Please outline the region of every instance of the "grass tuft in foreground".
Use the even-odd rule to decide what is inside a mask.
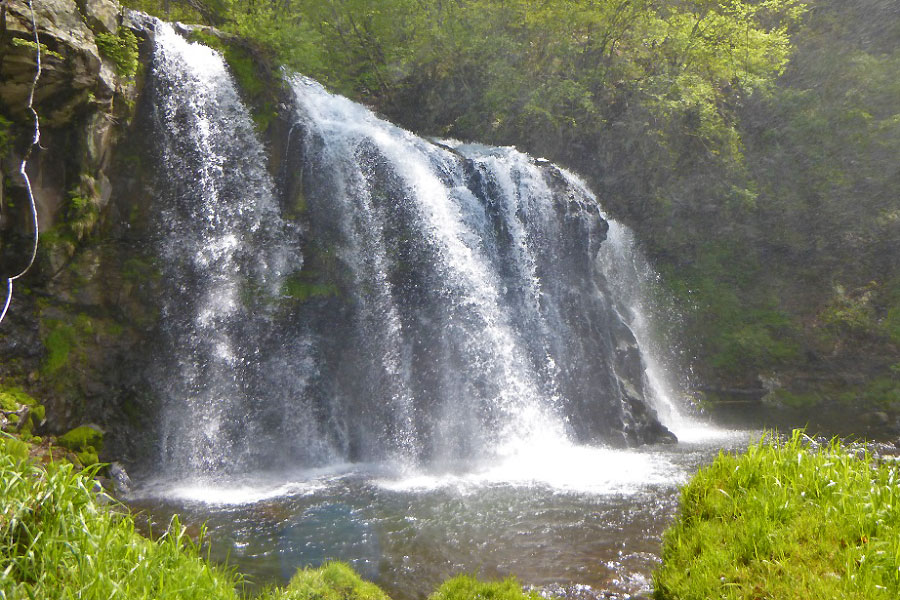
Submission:
[[[460,575],[446,581],[430,596],[428,600],[544,600],[536,591],[525,592],[522,586],[516,579],[511,577],[501,581],[489,582],[481,581],[472,576]]]
[[[176,518],[165,533],[154,542],[137,534],[131,515],[98,502],[93,476],[99,467],[78,471],[70,462],[39,464],[29,458],[29,444],[0,431],[0,600],[48,598],[90,600],[167,600],[237,600],[243,583],[240,575],[210,564],[200,556],[198,545],[188,537]],[[258,600],[390,600],[389,596],[374,584],[363,580],[348,564],[332,561],[318,569],[300,569],[286,587],[267,589],[259,595]],[[462,576],[446,581],[430,600],[541,600],[537,594],[524,592],[515,578],[487,584],[470,577]]]
[[[0,451],[0,598],[147,599],[234,599],[239,577],[206,563],[177,521],[173,521],[166,533],[155,542],[136,534],[131,516],[114,512],[97,503],[91,471],[80,473],[69,463],[40,466],[14,453]]]
[[[721,598],[748,599],[893,599],[900,597],[900,475],[895,465],[874,463],[868,454],[857,458],[836,441],[817,449],[797,430],[789,440],[780,442],[768,436],[739,456],[722,454],[693,478],[682,491],[680,516],[664,537],[661,566],[654,575],[655,597],[660,600]]]
[[[285,588],[275,589],[261,595],[259,600],[390,600],[389,596],[376,585],[363,580],[348,564],[340,562],[330,562],[317,569],[307,568],[298,570]]]

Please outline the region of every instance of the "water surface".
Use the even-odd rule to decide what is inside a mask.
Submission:
[[[698,466],[711,460],[720,449],[743,449],[755,433],[696,430],[682,434],[691,440],[676,445],[633,450],[581,447],[562,443],[552,447],[540,445],[485,464],[462,464],[441,469],[405,471],[388,465],[349,464],[210,485],[201,481],[147,482],[132,501],[133,508],[148,510],[159,531],[174,512],[192,528],[206,522],[211,558],[234,566],[256,585],[286,582],[298,567],[335,559],[349,561],[361,574],[382,586],[396,600],[424,599],[444,578],[468,572],[488,579],[516,575],[523,584],[553,589],[561,586],[591,596],[613,593],[624,596],[646,591],[659,554],[661,535],[677,512],[678,488]]]

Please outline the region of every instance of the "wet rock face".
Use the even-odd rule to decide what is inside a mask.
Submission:
[[[26,163],[41,231],[37,262],[16,285],[9,313],[0,328],[0,386],[21,386],[47,402],[47,432],[58,432],[79,424],[85,417],[105,422],[104,416],[128,379],[128,369],[116,369],[136,338],[129,309],[122,266],[135,252],[114,252],[113,223],[121,220],[113,208],[121,191],[114,176],[113,151],[128,127],[140,78],[118,75],[115,64],[98,49],[97,35],[118,33],[123,17],[119,3],[112,0],[21,0],[0,1],[0,140],[0,172],[4,209],[0,215],[0,277],[20,272],[27,262],[32,243],[30,202],[19,169],[35,128],[27,101],[38,68],[35,23],[39,40],[41,72],[34,90],[33,106],[39,116],[40,146],[33,147]],[[139,40],[147,36],[134,26]]]
[[[77,110],[89,102],[89,93],[96,91],[101,67],[101,58],[94,38],[94,34],[84,21],[78,8],[73,0],[42,0],[33,3],[34,15],[43,52],[41,58],[42,73],[35,92],[35,106],[39,107],[43,123],[49,127],[66,125]],[[27,98],[35,72],[36,58],[31,7],[22,0],[11,0],[6,5],[5,29],[1,33],[4,47],[0,69],[0,101],[12,116],[22,118],[26,116]]]
[[[57,221],[69,195],[85,198],[101,209],[111,194],[106,173],[111,149],[115,142],[113,122],[128,120],[127,108],[136,95],[135,81],[117,75],[114,64],[99,51],[96,39],[98,33],[116,33],[122,17],[120,5],[113,0],[87,0],[80,6],[72,0],[9,0],[0,6],[0,115],[11,124],[11,148],[0,149],[9,153],[0,157],[0,163],[14,194],[22,195],[23,182],[16,172],[33,127],[33,117],[28,108],[28,97],[34,84],[33,106],[40,118],[41,148],[34,151],[27,168],[34,186],[41,230],[48,231]],[[9,215],[0,225],[4,229],[17,226],[22,230],[30,219],[25,215]],[[37,37],[40,42],[40,75],[35,86],[38,55],[33,22],[37,24]]]

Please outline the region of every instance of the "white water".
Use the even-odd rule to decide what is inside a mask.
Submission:
[[[677,397],[679,386],[676,378],[662,359],[668,354],[668,364],[678,363],[674,353],[660,344],[659,335],[655,332],[648,301],[656,291],[652,287],[658,284],[659,276],[637,249],[633,232],[627,227],[610,218],[605,216],[610,226],[605,243],[598,254],[598,259],[619,305],[623,307],[624,315],[642,349],[646,380],[652,402],[662,423],[674,433],[683,444],[732,439],[740,433],[735,431],[723,429],[689,414],[689,401],[683,392]]]
[[[694,442],[726,436],[683,415],[644,304],[652,272],[636,250],[629,231],[611,219],[604,242],[597,200],[577,177],[515,150],[449,141],[431,143],[378,118],[365,107],[333,94],[309,78],[291,77],[301,149],[307,219],[302,236],[282,218],[261,145],[220,54],[186,41],[163,23],[157,25],[155,72],[164,169],[171,182],[171,205],[163,211],[162,255],[173,291],[163,304],[174,360],[160,389],[167,405],[161,420],[163,482],[148,483],[146,493],[215,504],[244,503],[317,492],[343,477],[361,478],[389,490],[456,489],[464,493],[484,486],[541,487],[567,493],[624,494],[685,477],[665,451],[613,450],[603,445],[604,435],[642,427],[627,407],[642,393],[681,441]],[[337,263],[336,298],[302,305],[295,315],[284,308],[280,287],[285,276],[318,276],[301,261],[300,238]],[[621,351],[637,340],[643,383],[621,373]]]
[[[675,484],[685,482],[689,473],[659,449],[637,450],[620,450],[563,443],[550,447],[535,445],[499,459],[459,465],[458,469],[442,472],[431,470],[402,470],[391,464],[345,464],[291,473],[287,472],[224,482],[196,480],[151,482],[131,498],[160,498],[220,506],[238,506],[285,498],[293,498],[315,494],[327,495],[329,488],[340,486],[347,478],[365,481],[385,490],[413,494],[442,490],[461,495],[477,494],[485,488],[497,487],[529,489],[540,488],[558,493],[597,496],[630,495],[655,486]]]
[[[158,215],[158,246],[161,257],[161,276],[167,285],[160,305],[163,328],[168,344],[157,391],[167,408],[162,411],[160,425],[162,470],[197,473],[213,472],[253,456],[252,439],[264,433],[248,417],[246,381],[256,366],[253,359],[266,335],[265,307],[251,307],[246,299],[250,288],[260,295],[277,295],[283,274],[303,264],[298,250],[285,242],[286,224],[282,221],[273,194],[274,184],[266,169],[265,153],[255,134],[253,122],[221,55],[206,46],[186,41],[167,23],[155,21],[155,47],[152,68],[155,120],[162,135],[150,143],[156,146],[160,164],[157,185],[164,200]],[[235,427],[247,429],[244,436],[234,436]]]

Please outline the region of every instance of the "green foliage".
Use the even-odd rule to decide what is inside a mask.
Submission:
[[[525,592],[519,582],[514,578],[508,578],[502,581],[492,582],[486,582],[480,581],[473,576],[461,575],[446,581],[430,596],[428,600],[471,600],[475,599],[492,600],[538,600],[542,598],[537,591]]]
[[[18,47],[28,48],[34,51],[38,51],[38,44],[32,40],[21,38],[12,38],[11,43],[13,46]],[[42,58],[52,57],[62,61],[64,58],[61,54],[50,50],[45,44],[41,43],[39,47]]]
[[[842,393],[838,399],[850,406],[857,407],[865,406],[896,411],[900,409],[900,375],[893,369],[888,375],[876,376],[867,379],[864,384],[853,389]]]
[[[131,8],[142,11],[168,21],[188,23],[208,23],[210,15],[205,15],[197,9],[206,3],[200,2],[184,2],[177,0],[127,0],[123,4]]]
[[[95,34],[95,40],[100,52],[112,60],[116,67],[117,74],[122,77],[132,78],[136,75],[139,64],[138,57],[137,38],[131,30],[125,27],[121,27],[117,34],[103,32]]]
[[[99,430],[90,426],[79,426],[69,431],[57,439],[59,445],[76,453],[82,465],[87,466],[97,463],[99,453],[102,449],[103,443],[103,433]]]
[[[822,321],[834,335],[863,335],[871,333],[876,327],[875,311],[872,305],[872,286],[868,286],[852,295],[848,294],[842,286],[836,286],[835,294],[828,306],[824,310],[821,316]]]
[[[795,431],[790,440],[779,442],[766,437],[741,456],[722,454],[709,466],[702,469],[682,490],[680,516],[664,537],[662,564],[653,577],[656,599],[744,598],[889,599],[900,595],[900,489],[895,468],[888,464],[874,464],[870,456],[856,457],[836,442],[814,449],[802,433]]]
[[[662,270],[664,283],[684,308],[687,327],[697,337],[703,340],[705,362],[724,375],[739,378],[746,372],[756,373],[792,362],[800,353],[796,329],[791,317],[780,308],[771,290],[757,285],[762,269],[757,259],[734,243],[708,242],[697,247],[699,258],[692,264],[680,267],[678,273],[673,269]]]
[[[81,194],[76,190],[72,190],[69,195],[69,203],[66,210],[65,226],[72,235],[76,241],[83,239],[92,230],[99,220],[100,213],[98,205],[94,199]]]
[[[51,464],[44,468],[25,460],[21,452],[11,453],[6,443],[0,450],[0,597],[11,598],[147,599],[237,599],[234,589],[239,582],[236,576],[211,566],[200,558],[198,545],[192,542],[175,518],[159,540],[151,541],[137,535],[132,516],[103,509],[97,505],[91,473],[76,473],[71,464]]]
[[[273,590],[260,596],[260,600],[390,600],[386,593],[372,583],[364,581],[348,564],[339,562],[330,562],[317,569],[307,568],[298,570],[286,587],[282,589]]]

